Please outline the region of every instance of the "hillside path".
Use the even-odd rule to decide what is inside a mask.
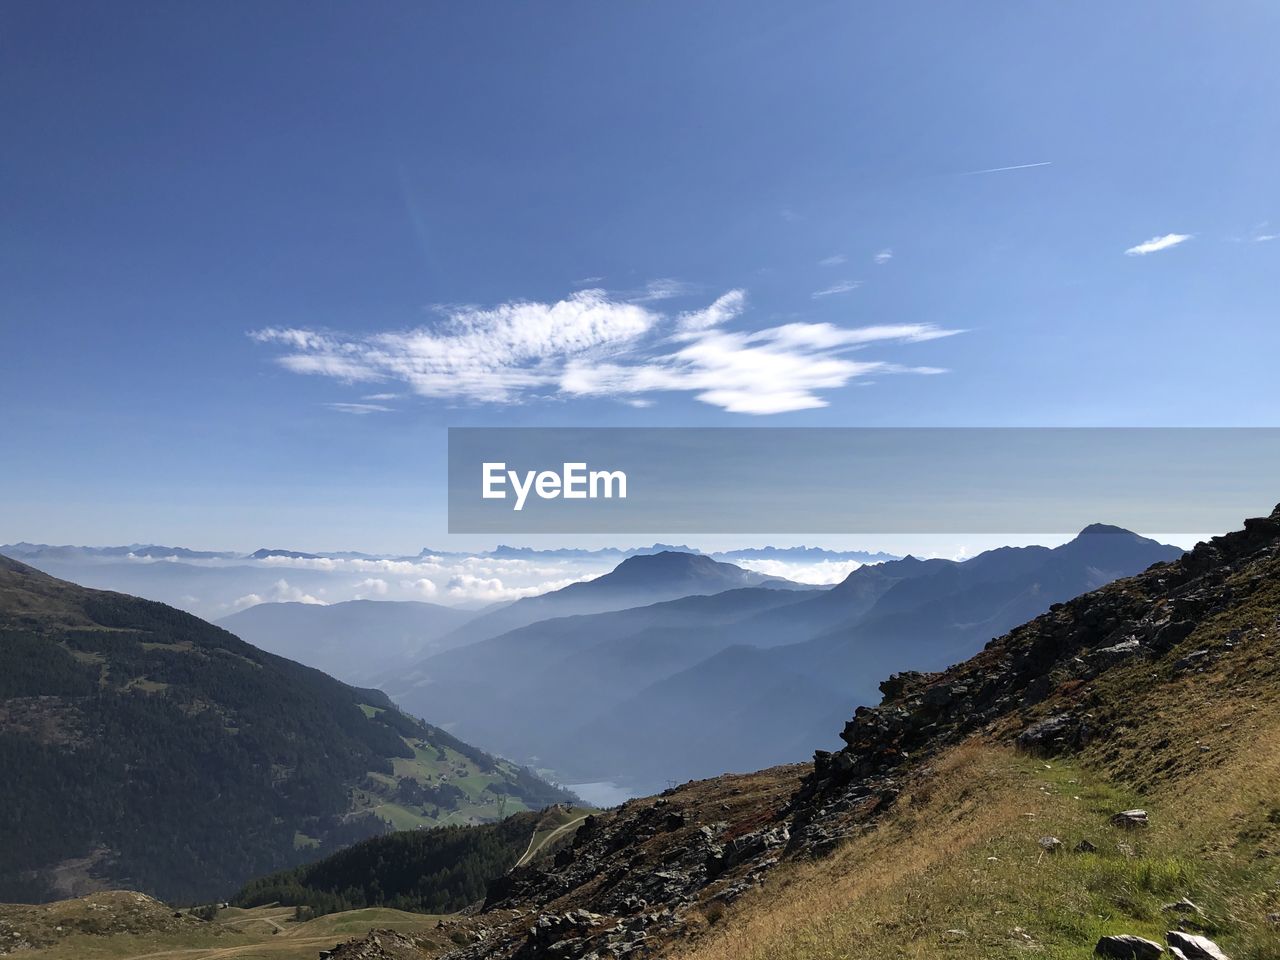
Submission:
[[[522,866],[543,849],[553,840],[561,834],[585,820],[589,814],[585,814],[562,825],[551,832],[539,843],[535,844],[537,833],[536,829],[530,840],[528,847],[514,867]]]

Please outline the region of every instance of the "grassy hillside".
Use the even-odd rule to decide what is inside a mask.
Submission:
[[[320,672],[260,651],[215,626],[161,604],[76,586],[0,557],[0,770],[0,809],[0,900],[31,901],[111,886],[126,886],[181,902],[224,897],[249,877],[285,867],[391,828],[450,822],[473,822],[569,798],[532,775],[399,712],[382,693],[347,687]]]

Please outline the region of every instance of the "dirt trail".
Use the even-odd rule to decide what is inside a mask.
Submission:
[[[579,824],[587,818],[588,814],[579,817],[557,828],[550,833],[539,843],[535,846],[537,830],[531,839],[528,847],[515,866],[518,867],[523,865],[544,848],[553,840],[567,830]]]

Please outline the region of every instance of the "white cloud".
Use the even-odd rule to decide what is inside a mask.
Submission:
[[[874,255],[873,262],[878,265],[884,265],[893,259],[893,253],[891,249],[885,248]]]
[[[863,565],[855,560],[842,561],[825,560],[813,563],[797,563],[771,559],[746,559],[733,561],[736,565],[768,576],[786,579],[801,583],[817,585],[829,585],[841,582],[854,570]]]
[[[842,264],[848,260],[845,254],[835,254],[818,261],[818,265],[823,266],[834,266]]]
[[[325,605],[326,601],[320,599],[298,588],[291,586],[284,578],[276,581],[271,592],[265,595],[253,593],[240,597],[233,602],[232,607],[237,610],[265,602],[296,602],[315,605]]]
[[[290,328],[268,328],[250,334],[258,342],[280,344],[290,350],[278,361],[293,372],[318,374],[350,382],[403,381],[420,396],[503,403],[517,400],[521,394],[554,384],[558,366],[565,360],[625,346],[650,331],[659,318],[641,305],[608,300],[602,290],[585,290],[552,304],[523,301],[503,304],[491,309],[461,308],[449,314],[440,329],[421,329],[355,338]]]
[[[678,329],[683,332],[700,331],[721,325],[741,315],[746,303],[745,290],[735,289],[728,292],[717,299],[709,306],[701,310],[681,313],[677,322]]]
[[[668,356],[633,365],[605,364],[570,366],[561,384],[567,394],[604,396],[652,393],[658,391],[693,391],[697,400],[737,413],[763,415],[827,406],[827,402],[816,391],[840,388],[855,378],[872,374],[939,372],[936,368],[909,368],[881,361],[854,361],[842,353],[875,343],[917,343],[960,333],[927,324],[893,325],[847,329],[824,323],[794,323],[749,333],[710,330]]]
[[[450,598],[460,601],[476,601],[493,602],[539,595],[548,591],[560,589],[578,580],[579,578],[564,579],[527,587],[507,587],[500,578],[482,578],[464,574],[451,578],[447,585],[447,593]]]
[[[825,298],[824,297],[846,293],[857,289],[862,285],[862,281],[852,280],[845,280],[832,285],[828,287],[814,292],[811,296],[815,299]]]
[[[424,597],[435,597],[438,592],[437,585],[430,579],[422,578],[415,581],[406,581],[401,584],[404,588]]]
[[[399,399],[401,395],[397,393],[376,393],[363,396],[362,401],[383,402]]]
[[[1142,256],[1172,248],[1191,238],[1190,234],[1169,233],[1165,235],[1152,238],[1125,250],[1125,254],[1131,256]]]
[[[669,316],[640,303],[612,299],[602,290],[584,290],[556,303],[514,302],[491,308],[455,308],[437,328],[359,336],[295,329],[270,328],[250,334],[257,341],[286,348],[278,362],[294,372],[318,374],[347,382],[402,382],[420,396],[478,403],[512,404],[547,397],[610,397],[643,406],[660,392],[690,392],[699,400],[732,412],[759,415],[826,406],[819,392],[837,389],[867,374],[940,372],[934,367],[911,367],[880,359],[854,361],[848,352],[878,346],[917,343],[962,332],[926,324],[898,324],[846,329],[829,323],[798,322],[755,330],[729,330],[725,325],[744,316],[746,291],[730,290],[705,308]],[[852,289],[858,284],[850,281],[814,295],[824,296]]]
[[[355,599],[366,599],[370,596],[385,596],[389,590],[389,585],[386,580],[378,578],[369,578],[359,582],[355,585],[357,592]]]
[[[392,408],[382,404],[366,403],[333,402],[325,405],[339,412],[355,415],[367,415],[380,412],[392,412]]]

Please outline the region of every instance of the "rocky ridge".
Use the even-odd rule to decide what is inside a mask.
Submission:
[[[1235,646],[1254,642],[1266,632],[1233,631],[1216,646],[1186,647],[1197,625],[1248,600],[1253,592],[1274,583],[1280,570],[1280,506],[1269,517],[1247,520],[1243,530],[1199,544],[1183,557],[1053,608],[1048,613],[991,642],[977,657],[942,672],[897,674],[880,685],[885,698],[878,707],[860,707],[841,734],[846,746],[837,752],[817,752],[812,766],[783,767],[753,775],[695,782],[587,819],[573,841],[552,858],[519,868],[492,884],[483,908],[464,922],[472,942],[449,955],[457,960],[548,957],[566,960],[657,955],[674,940],[706,928],[707,918],[758,883],[781,861],[823,856],[847,837],[872,828],[901,794],[930,773],[930,759],[972,736],[1046,755],[1076,751],[1113,736],[1112,703],[1097,688],[1113,673],[1131,684],[1175,683],[1206,669]],[[1185,938],[1170,946],[1185,951]]]

